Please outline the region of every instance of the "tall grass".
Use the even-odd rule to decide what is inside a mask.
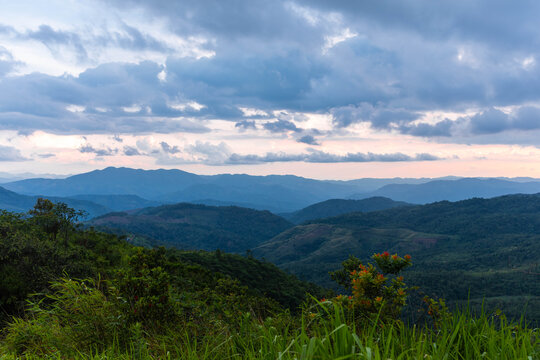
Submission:
[[[153,345],[143,346],[130,346],[127,350],[113,344],[104,350],[70,355],[69,358],[84,359],[252,359],[308,360],[313,359],[371,359],[375,360],[422,359],[484,359],[533,360],[540,359],[540,329],[529,329],[523,324],[509,324],[504,317],[494,317],[481,313],[473,316],[468,310],[455,311],[451,317],[441,322],[436,329],[412,325],[408,326],[400,322],[392,324],[383,324],[376,320],[367,325],[348,324],[342,308],[336,303],[321,310],[323,316],[312,318],[306,314],[298,322],[262,323],[247,316],[242,320],[240,328],[233,333],[227,331],[215,332],[215,336],[198,338],[187,333],[171,333],[164,337],[148,340]],[[33,355],[30,350],[26,355],[25,359],[66,359],[65,354],[58,353]],[[14,355],[0,355],[0,359],[17,359]]]

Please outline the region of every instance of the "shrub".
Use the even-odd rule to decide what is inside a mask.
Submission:
[[[351,257],[343,263],[345,270],[350,270],[351,265],[357,265],[357,269],[352,270],[346,277],[343,270],[330,275],[341,284],[346,279],[351,279],[348,287],[352,292],[352,296],[337,295],[333,300],[348,309],[355,321],[377,318],[384,322],[399,320],[402,309],[406,302],[408,288],[403,281],[403,277],[397,276],[402,270],[411,265],[411,256],[400,257],[396,254],[391,255],[387,252],[376,254],[372,257],[381,271],[371,264],[363,265],[358,259]]]

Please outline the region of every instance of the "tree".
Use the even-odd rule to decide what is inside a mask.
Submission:
[[[39,198],[33,208],[29,212],[35,222],[43,231],[51,236],[55,240],[60,228],[60,225],[54,211],[55,204],[49,200],[43,198]]]
[[[75,228],[75,225],[79,218],[84,217],[86,213],[81,210],[76,210],[67,206],[68,205],[62,202],[54,203],[47,199],[39,198],[33,208],[29,213],[37,224],[48,234],[55,240],[56,240],[58,233],[62,232],[64,239],[64,244],[67,246],[69,239],[69,232]]]

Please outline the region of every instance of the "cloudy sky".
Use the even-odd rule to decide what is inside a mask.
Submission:
[[[16,1],[0,0],[0,171],[69,174],[110,166],[145,168],[176,168],[198,173],[295,174],[315,178],[408,177],[456,175],[469,176],[540,176],[540,1],[466,0],[353,1],[341,0],[282,1],[236,0],[156,0]]]

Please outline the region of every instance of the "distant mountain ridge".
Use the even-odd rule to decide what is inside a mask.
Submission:
[[[326,218],[353,212],[366,212],[382,210],[400,206],[407,206],[411,204],[403,202],[397,202],[385,197],[374,197],[360,200],[340,199],[332,199],[317,203],[295,212],[281,215],[288,220],[296,224],[299,224],[311,220]]]
[[[267,210],[277,213],[290,213],[329,199],[363,199],[371,197],[385,197],[397,201],[420,204],[443,200],[460,200],[473,197],[490,197],[516,193],[532,193],[540,191],[540,180],[526,178],[504,179],[469,178],[447,177],[438,179],[422,178],[394,178],[386,179],[366,178],[346,181],[326,180],[316,180],[290,175],[253,176],[242,174],[198,175],[179,170],[147,170],[109,167],[102,170],[97,170],[60,179],[28,179],[2,184],[6,189],[25,195],[34,195],[84,198],[107,206],[112,210],[125,209],[132,200],[134,206],[141,207],[167,203],[187,202],[244,206],[260,210]],[[118,196],[120,195],[137,196],[147,201],[122,198],[118,197],[113,201],[102,196]]]
[[[26,212],[33,208],[37,200],[40,196],[31,196],[18,194],[12,191],[10,191],[0,186],[0,210],[5,210],[15,212]],[[52,196],[54,197],[46,197],[53,202],[64,202],[69,206],[76,209],[85,211],[89,217],[100,215],[111,211],[111,209],[105,206],[89,201],[83,199],[65,198]]]
[[[62,196],[66,197],[84,194],[123,195],[136,195],[149,200],[169,203],[184,202],[196,202],[203,199],[211,199],[215,201],[241,203],[248,203],[260,208],[283,212],[292,211],[331,197],[344,197],[358,190],[358,188],[347,184],[338,184],[292,176],[275,176],[223,175],[207,176],[197,175],[178,170],[143,170],[111,167],[102,170],[98,170],[61,179],[28,179],[5,184],[5,188],[26,195],[44,194],[50,196]]]
[[[41,195],[22,195],[6,189],[0,186],[0,210],[5,210],[15,212],[26,212],[32,208],[39,197],[46,198],[54,202],[62,202],[75,209],[86,211],[88,219],[114,211],[121,211],[134,209],[138,209],[151,206],[162,205],[159,202],[146,200],[134,195],[97,195],[93,194],[87,195],[78,195],[70,197],[49,196]]]
[[[465,178],[454,180],[436,180],[420,184],[392,184],[386,185],[375,191],[364,194],[356,194],[350,197],[356,199],[361,199],[376,196],[381,196],[390,198],[396,201],[402,201],[417,204],[425,204],[444,200],[451,201],[458,201],[477,197],[488,198],[510,194],[532,194],[540,192],[540,181],[513,181],[498,179],[488,179]]]

